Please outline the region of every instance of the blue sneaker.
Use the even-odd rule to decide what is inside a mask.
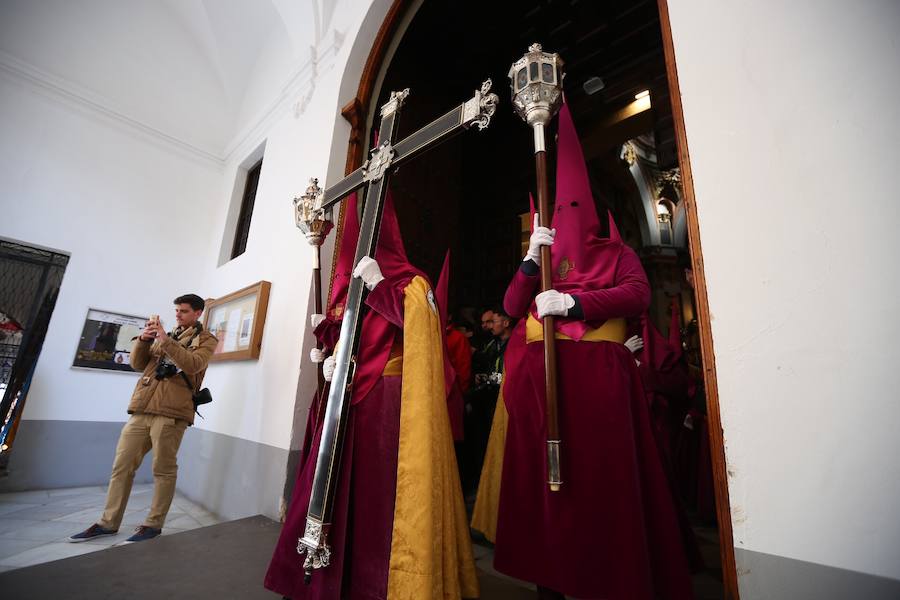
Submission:
[[[115,535],[118,531],[118,530],[105,529],[98,524],[94,524],[84,531],[73,535],[68,538],[68,541],[72,543],[79,543],[105,536]]]
[[[126,544],[144,541],[152,539],[161,535],[162,529],[149,527],[150,526],[141,525],[135,529],[135,533],[122,543]]]

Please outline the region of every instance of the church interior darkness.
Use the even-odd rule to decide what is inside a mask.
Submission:
[[[521,259],[528,237],[529,193],[536,193],[531,130],[511,111],[508,68],[536,41],[548,52],[558,52],[565,62],[564,90],[582,143],[599,215],[609,209],[625,242],[638,252],[652,287],[651,319],[663,337],[669,337],[670,309],[680,315],[682,348],[697,391],[674,411],[682,435],[672,438],[675,486],[696,533],[705,567],[695,579],[699,598],[720,598],[722,593],[715,501],[706,431],[702,369],[684,212],[681,202],[677,152],[658,9],[655,1],[598,3],[573,0],[530,0],[514,5],[466,1],[458,3],[425,2],[412,19],[386,69],[374,106],[383,105],[392,90],[411,89],[399,120],[399,140],[470,97],[488,76],[501,101],[488,129],[470,131],[434,149],[399,170],[390,183],[409,259],[436,283],[447,250],[451,250],[450,313],[500,304],[507,285]],[[552,204],[555,173],[555,120],[548,135],[548,169]],[[681,425],[690,414],[690,427]]]

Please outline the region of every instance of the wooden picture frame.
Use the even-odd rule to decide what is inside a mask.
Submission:
[[[267,281],[260,281],[223,297],[215,299],[207,299],[203,320],[203,326],[220,340],[209,362],[232,360],[245,360],[258,359],[261,349],[261,345],[267,310],[271,283]]]

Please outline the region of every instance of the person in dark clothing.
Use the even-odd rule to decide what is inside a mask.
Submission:
[[[465,430],[466,450],[463,483],[467,492],[475,491],[480,474],[501,383],[503,368],[503,356],[511,331],[511,319],[500,307],[485,311],[482,316],[482,327],[487,329],[491,337],[486,344],[474,353],[472,364],[474,383],[473,388],[467,396]]]

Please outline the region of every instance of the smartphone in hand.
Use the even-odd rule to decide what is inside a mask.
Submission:
[[[159,315],[157,314],[152,314],[149,319],[147,323],[147,327],[153,326],[159,324]],[[153,338],[157,337],[155,333],[155,331],[152,335]]]

